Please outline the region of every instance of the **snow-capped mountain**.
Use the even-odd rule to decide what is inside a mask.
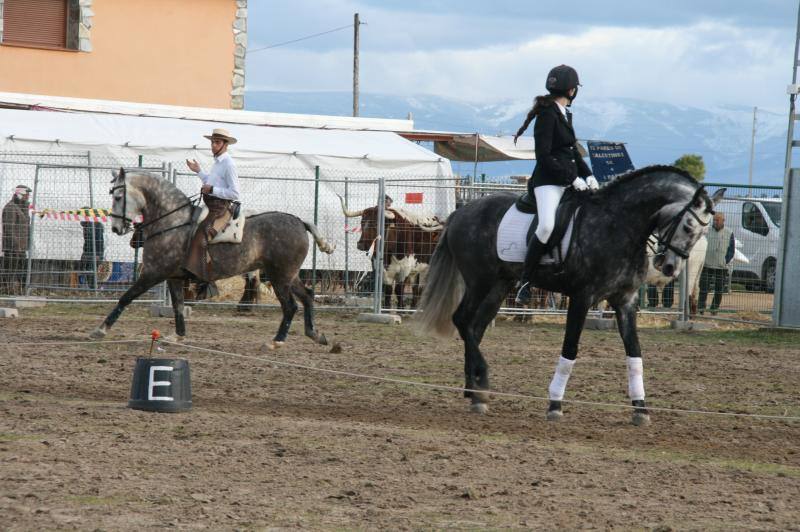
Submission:
[[[604,140],[625,142],[634,165],[639,167],[651,164],[670,164],[683,154],[696,153],[703,156],[707,168],[706,182],[746,184],[748,179],[753,109],[749,107],[694,108],[634,99],[594,99],[581,95],[573,107],[575,128],[581,140]],[[449,98],[427,95],[401,96],[361,93],[361,117],[407,118],[410,112],[417,129],[466,132],[479,132],[483,134],[513,134],[522,122],[532,101],[505,101],[489,104],[470,103]],[[246,93],[246,106],[248,110],[348,116],[353,108],[350,92],[322,92],[298,93],[251,91]],[[754,185],[782,185],[787,121],[787,114],[758,109],[753,179]],[[485,163],[478,166],[478,174],[484,173],[490,178],[515,174],[529,174],[534,164],[530,161],[503,163]],[[472,163],[453,163],[454,171],[464,174],[473,173]]]

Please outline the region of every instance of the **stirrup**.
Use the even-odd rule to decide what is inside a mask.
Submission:
[[[518,291],[515,298],[515,303],[522,305],[529,305],[531,301],[532,296],[531,291],[531,286],[530,282],[524,282]]]

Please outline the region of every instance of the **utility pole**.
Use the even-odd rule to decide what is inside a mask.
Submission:
[[[752,187],[753,185],[752,180],[754,160],[754,151],[756,130],[757,112],[757,107],[754,107],[753,112],[753,120],[751,140],[750,159],[749,163],[748,184],[748,196],[752,198]]]
[[[353,66],[353,116],[355,117],[359,116],[359,26],[360,28],[359,13],[354,13],[354,43]]]

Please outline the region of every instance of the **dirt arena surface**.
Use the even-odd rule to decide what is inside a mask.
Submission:
[[[485,417],[468,413],[468,403],[458,393],[289,369],[266,361],[200,352],[170,345],[159,356],[190,360],[194,406],[190,413],[158,414],[127,409],[134,359],[147,353],[147,343],[47,345],[51,342],[83,341],[111,306],[51,306],[22,310],[20,319],[0,321],[0,513],[3,529],[153,530],[166,529],[249,530],[279,528],[336,529],[590,529],[655,530],[800,529],[800,422],[654,412],[649,427],[633,427],[627,410],[567,404],[562,423],[545,422],[544,401],[496,397]],[[653,318],[640,328],[645,360],[645,383],[650,406],[800,416],[800,336],[741,328],[689,333],[674,332]],[[258,347],[275,333],[280,315],[269,310],[238,317],[231,309],[197,309],[189,321],[187,343],[272,360],[443,385],[463,386],[461,342],[417,337],[408,322],[395,327],[357,323],[354,314],[318,312],[319,326],[341,353],[303,338],[299,320],[282,351],[261,354]],[[495,390],[544,397],[560,348],[563,326],[555,321],[523,324],[499,320],[483,340]],[[566,398],[628,405],[624,350],[614,331],[586,331]],[[171,319],[151,318],[142,306],[126,311],[108,339],[147,339],[152,328],[171,333]]]

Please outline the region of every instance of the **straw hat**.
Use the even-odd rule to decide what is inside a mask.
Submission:
[[[230,144],[234,144],[238,141],[236,138],[231,136],[227,130],[222,128],[215,128],[211,135],[204,135],[204,137],[210,140],[214,140],[218,139],[226,141]]]

